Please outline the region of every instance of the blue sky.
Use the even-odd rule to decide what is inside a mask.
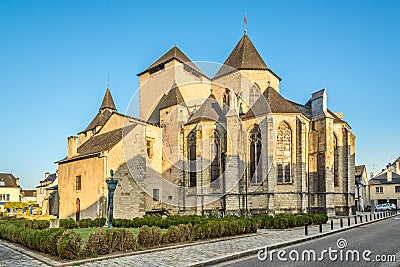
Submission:
[[[400,57],[400,1],[392,1],[203,1],[36,1],[2,0],[0,4],[0,100],[0,172],[10,172],[19,177],[24,188],[34,188],[47,171],[55,171],[57,167],[54,162],[65,157],[67,150],[67,137],[82,131],[96,114],[107,86],[107,73],[111,74],[111,91],[118,109],[123,113],[138,87],[137,75],[176,43],[193,61],[209,61],[222,63],[243,34],[243,15],[246,11],[248,22],[248,34],[269,67],[282,77],[281,94],[291,100],[305,104],[311,93],[323,88],[327,88],[329,109],[343,112],[357,137],[356,164],[366,164],[368,172],[378,171],[400,154],[400,144],[397,140],[400,124],[396,120],[400,91],[398,77]]]

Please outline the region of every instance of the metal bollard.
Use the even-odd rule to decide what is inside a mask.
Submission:
[[[322,225],[323,224],[319,223],[319,232],[322,233]]]
[[[331,230],[333,230],[334,229],[333,220],[331,220]]]
[[[340,228],[343,228],[343,219],[341,217],[340,222]]]
[[[307,237],[308,233],[308,224],[305,224],[305,234]]]
[[[369,217],[370,217],[369,220],[372,221],[372,214],[370,214]]]
[[[355,224],[357,224],[357,216],[356,214],[354,218]]]
[[[362,216],[360,216],[360,223],[363,223]]]
[[[368,215],[365,215],[365,219],[367,223],[368,221]]]
[[[348,217],[348,226],[350,226],[351,222],[350,221],[350,217]]]

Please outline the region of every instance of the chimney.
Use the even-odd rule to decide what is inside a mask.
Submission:
[[[370,178],[373,178],[374,176],[374,172],[370,172]]]
[[[387,174],[387,181],[390,182],[392,181],[392,173],[391,169],[388,169]]]
[[[76,136],[72,136],[68,137],[68,158],[74,157],[77,153],[78,141],[78,137]]]
[[[49,177],[50,173],[48,172],[46,172],[44,176],[45,176],[45,179]]]
[[[344,117],[343,112],[335,112],[334,114],[339,118],[342,120],[344,119]]]
[[[326,90],[324,89],[322,90],[321,90],[312,94],[311,103],[311,107],[312,115],[313,119],[325,118],[327,113],[327,97]]]
[[[16,178],[15,180],[16,182],[16,184],[19,188],[20,184],[19,179],[21,178]]]

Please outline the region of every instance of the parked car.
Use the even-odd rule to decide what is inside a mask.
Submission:
[[[392,203],[388,203],[389,207],[390,205],[391,210],[396,210],[397,208],[397,206],[396,205]]]
[[[388,203],[383,203],[385,204],[380,204],[376,206],[375,207],[375,211],[386,211],[391,210],[391,208]]]

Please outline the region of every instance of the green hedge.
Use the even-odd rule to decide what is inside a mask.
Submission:
[[[85,219],[82,219],[78,222],[77,222],[71,218],[67,219],[60,219],[60,227],[63,227],[67,229],[82,228],[102,227],[104,226],[106,222],[106,218],[99,218],[93,219],[93,220],[89,218]]]
[[[9,218],[5,217],[0,219],[0,224],[3,223],[11,223],[19,227],[29,228],[39,230],[41,230],[49,228],[49,224],[50,224],[48,220],[39,220],[33,219],[35,220],[30,220],[22,218]]]
[[[142,225],[139,230],[137,240],[134,236],[133,231],[126,229],[99,230],[91,233],[84,249],[82,249],[82,237],[77,233],[66,229],[81,227],[102,227],[105,223],[105,219],[101,218],[93,220],[89,219],[81,220],[78,225],[73,219],[60,220],[60,228],[39,230],[46,225],[40,221],[30,221],[18,219],[0,219],[0,238],[24,245],[26,247],[66,259],[77,259],[83,254],[92,256],[137,249],[138,246],[144,249],[170,243],[175,243],[238,235],[252,233],[256,233],[258,228],[272,228],[283,229],[327,222],[328,218],[325,214],[306,214],[290,215],[280,214],[275,216],[265,215],[260,215],[249,218],[240,217],[236,218],[227,217],[223,218],[209,218],[197,216],[174,216],[164,219],[153,217],[147,217],[140,219],[126,220],[118,219],[114,220],[116,227],[136,227],[146,222],[151,225]],[[168,229],[165,233],[161,233],[161,226]]]
[[[120,252],[130,250],[136,250],[137,246],[137,241],[132,231],[125,229],[113,229],[111,230],[101,230],[91,233],[89,237],[85,247],[85,251],[90,255],[102,255],[111,253],[116,252]]]
[[[57,252],[58,245],[60,238],[65,231],[65,228],[57,228],[42,230],[40,230],[22,227],[9,223],[0,224],[0,238],[5,239],[11,241],[15,243],[21,244],[29,248],[56,256],[60,256]]]

